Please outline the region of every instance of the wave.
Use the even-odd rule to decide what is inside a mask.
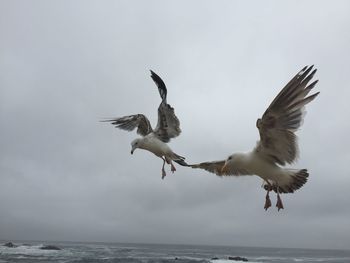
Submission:
[[[216,259],[214,260],[209,261],[212,263],[232,263],[236,262],[239,263],[244,261],[235,261],[227,259]],[[261,263],[263,262],[254,261],[250,261],[249,259],[248,263]]]
[[[70,253],[68,250],[49,250],[43,249],[41,248],[45,245],[44,244],[26,245],[22,244],[24,245],[18,245],[15,247],[11,247],[11,248],[3,246],[0,246],[0,254],[3,255],[23,255],[34,256],[47,255],[64,254],[66,255]]]

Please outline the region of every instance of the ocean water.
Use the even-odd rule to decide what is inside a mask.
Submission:
[[[168,263],[172,262],[185,263],[214,263],[243,262],[229,260],[228,256],[238,256],[247,258],[251,262],[278,262],[282,263],[299,262],[305,262],[309,263],[316,262],[321,262],[344,263],[350,262],[350,251],[334,250],[287,249],[275,248],[222,247],[223,246],[204,246],[170,245],[136,244],[79,243],[61,242],[25,242],[25,244],[18,242],[13,243],[19,246],[14,248],[3,247],[4,242],[0,244],[0,263],[6,262],[27,263],[37,263],[41,262],[50,263],[116,263],[120,262],[127,263]],[[41,250],[40,247],[48,244],[60,247],[62,250],[55,251],[49,250]]]

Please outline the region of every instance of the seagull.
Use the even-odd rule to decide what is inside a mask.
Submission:
[[[149,151],[151,152],[163,160],[162,171],[162,180],[167,175],[164,168],[165,162],[171,166],[171,172],[173,173],[177,170],[172,162],[172,160],[184,166],[186,166],[185,158],[175,153],[167,144],[171,139],[179,136],[181,132],[180,123],[172,107],[167,102],[167,89],[164,82],[157,74],[150,70],[151,74],[151,77],[157,86],[160,96],[162,100],[158,108],[158,122],[156,128],[153,130],[149,120],[144,114],[138,114],[105,120],[103,122],[109,122],[119,128],[127,131],[131,131],[137,128],[137,134],[143,136],[132,141],[131,146],[132,146],[131,153],[132,155],[137,148]]]
[[[271,205],[269,194],[271,190],[277,193],[277,201],[276,206],[279,210],[284,208],[280,195],[280,193],[292,193],[303,186],[307,181],[309,175],[307,169],[297,169],[283,168],[285,165],[294,163],[298,157],[298,149],[297,138],[295,134],[302,124],[305,113],[304,106],[316,98],[319,92],[313,94],[308,96],[309,93],[319,80],[314,81],[308,85],[317,70],[307,66],[294,76],[275,98],[259,120],[257,120],[256,125],[259,131],[260,139],[253,150],[247,153],[235,153],[231,155],[225,160],[214,161],[188,165],[190,167],[203,169],[219,176],[228,176],[257,175],[263,179],[263,187],[267,191],[265,201],[264,209],[267,210]]]

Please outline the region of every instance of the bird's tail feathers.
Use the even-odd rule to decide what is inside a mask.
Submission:
[[[182,159],[178,159],[180,160],[174,160],[175,162],[182,166],[189,167],[189,165]]]
[[[174,161],[179,160],[183,160],[186,158],[175,153],[173,153],[172,158]]]
[[[190,166],[184,161],[185,159],[186,158],[175,153],[173,153],[172,160],[179,164],[183,166]]]
[[[265,190],[272,190],[277,193],[277,191],[280,193],[292,193],[297,190],[299,189],[307,182],[309,174],[307,170],[308,169],[302,169],[297,171],[293,170],[285,169],[286,173],[285,175],[288,179],[287,183],[280,185],[272,184],[272,188],[268,185],[264,186]]]

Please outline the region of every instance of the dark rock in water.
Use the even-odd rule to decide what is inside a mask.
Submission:
[[[14,244],[11,242],[7,242],[9,243],[5,243],[3,246],[11,248],[14,248],[18,246]]]
[[[216,257],[212,257],[214,258],[211,258],[211,260],[218,260],[220,258]]]
[[[45,245],[41,247],[40,248],[40,249],[45,250],[60,250],[62,249],[58,247],[53,245]]]
[[[248,259],[243,257],[236,256],[234,257],[230,257],[228,258],[229,260],[238,261],[248,262]]]

